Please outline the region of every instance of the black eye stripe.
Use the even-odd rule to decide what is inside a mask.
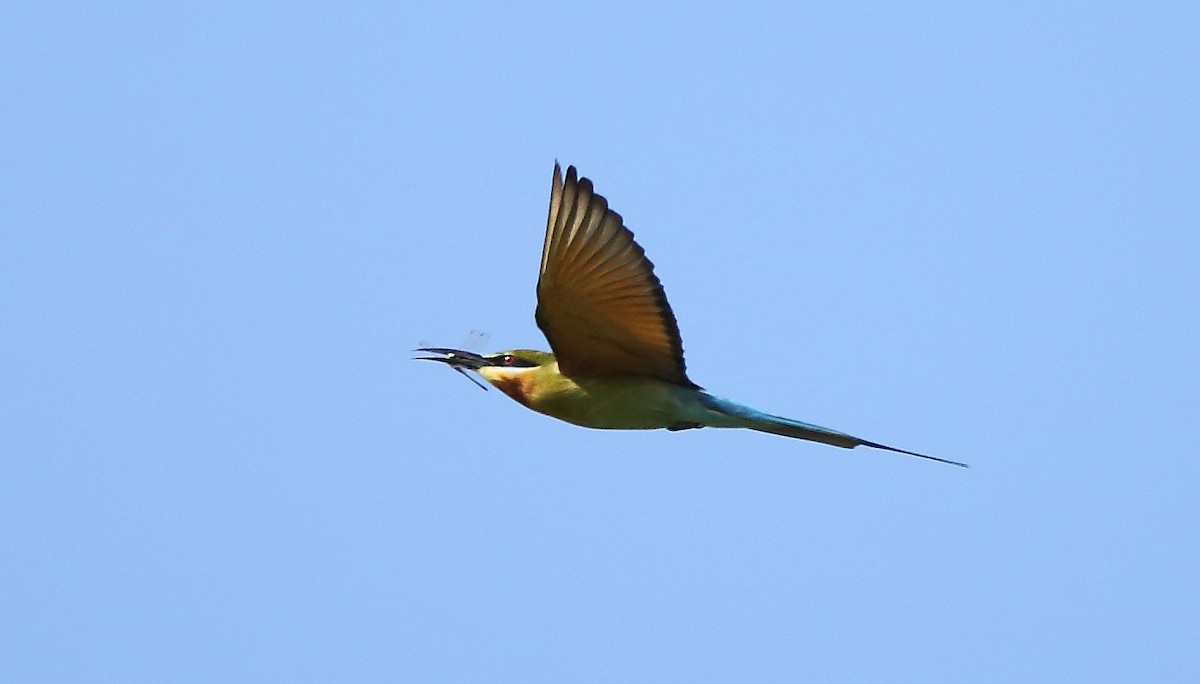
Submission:
[[[539,365],[535,362],[528,361],[512,355],[497,355],[499,356],[489,357],[490,364],[495,366],[520,368],[525,367],[534,367]]]

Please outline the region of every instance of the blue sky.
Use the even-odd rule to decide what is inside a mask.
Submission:
[[[0,322],[0,544],[0,680],[17,682],[464,681],[1184,682],[1200,680],[1200,520],[1196,429],[1200,398],[1200,160],[1198,11],[1187,3],[941,5],[548,5],[438,7],[122,3],[92,9],[28,2],[0,9]],[[763,409],[971,464],[969,471],[861,448],[851,451],[742,431],[599,432],[556,423],[409,355],[418,344],[458,345],[481,329],[491,350],[545,345],[531,314],[553,160],[592,177],[654,260],[681,326],[691,378],[714,391]]]

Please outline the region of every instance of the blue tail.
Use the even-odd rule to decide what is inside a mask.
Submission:
[[[765,413],[752,408],[705,392],[701,399],[702,404],[709,409],[733,418],[740,419],[742,427],[784,436],[809,440],[846,448],[852,448],[862,443],[859,439],[847,434],[819,426]]]
[[[704,407],[735,420],[738,426],[758,431],[817,442],[845,448],[853,448],[857,446],[865,446],[909,455],[962,467],[969,467],[964,463],[957,462],[892,447],[858,438],[851,435],[827,428],[766,413],[702,391],[700,401]]]

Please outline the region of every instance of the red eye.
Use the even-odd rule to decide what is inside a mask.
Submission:
[[[514,357],[511,355],[505,355],[502,359],[503,365],[507,366],[511,366],[514,361]]]

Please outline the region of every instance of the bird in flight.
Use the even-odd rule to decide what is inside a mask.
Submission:
[[[436,355],[417,358],[445,363],[460,373],[474,372],[522,405],[537,412],[580,426],[603,429],[665,429],[673,431],[703,427],[744,428],[847,448],[866,446],[967,468],[966,464],[888,446],[820,426],[772,415],[706,392],[687,377],[678,325],[652,265],[619,214],[609,208],[606,199],[595,192],[591,180],[578,177],[575,167],[569,166],[564,179],[557,162],[554,167],[547,223],[537,289],[536,323],[545,335],[553,352],[519,349],[483,355],[457,349],[427,347],[416,350]]]

